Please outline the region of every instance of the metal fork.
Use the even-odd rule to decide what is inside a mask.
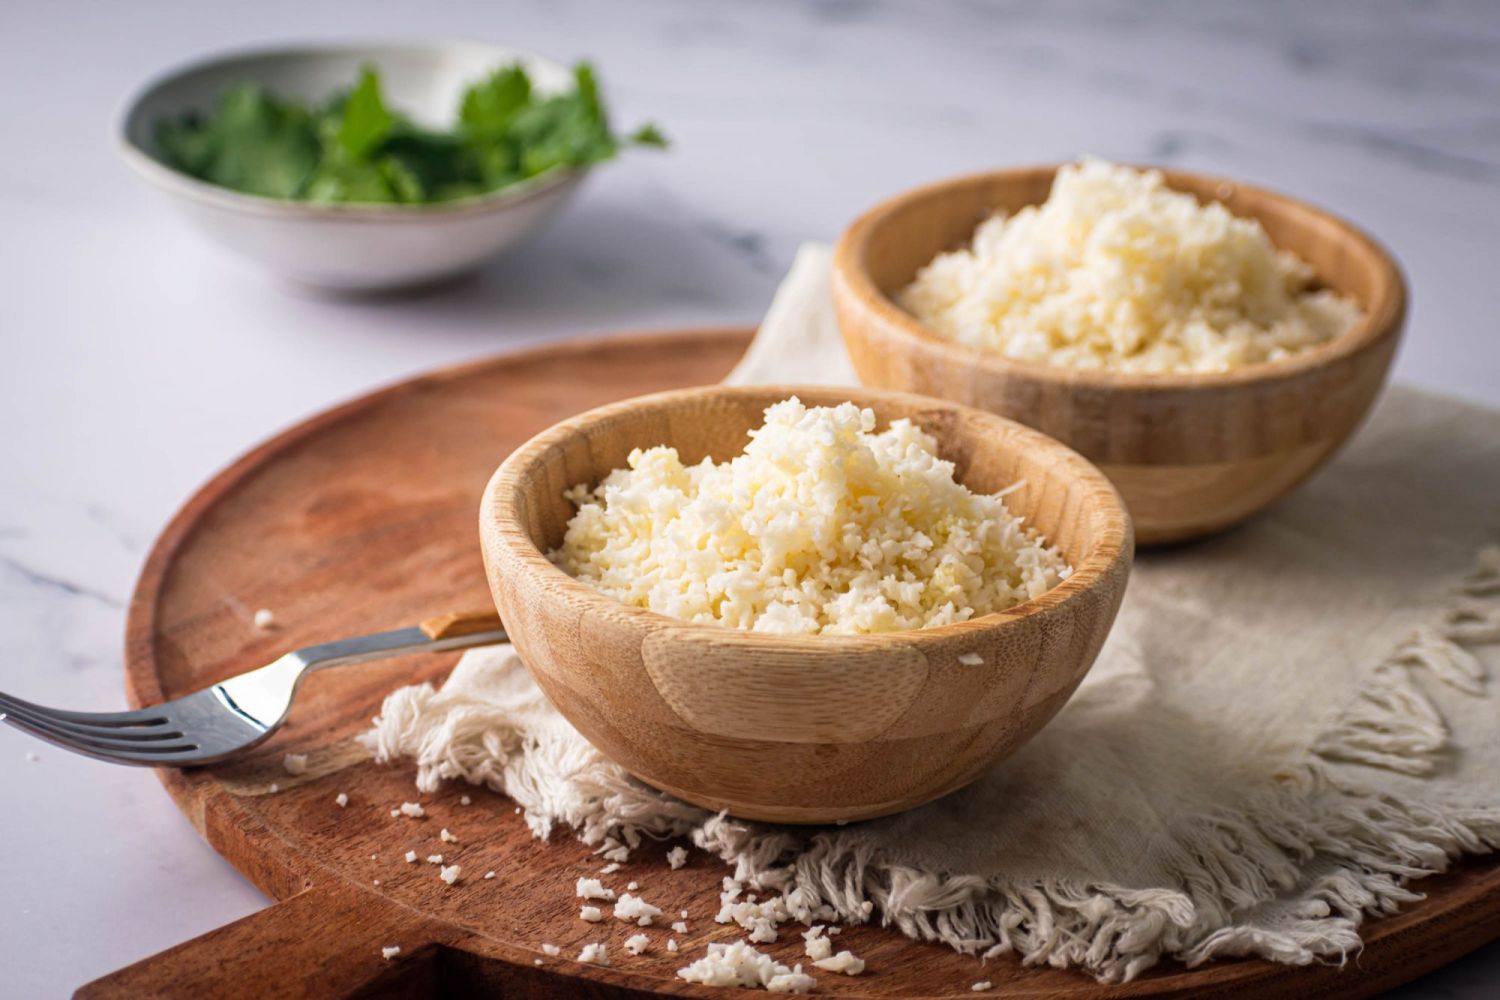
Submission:
[[[185,697],[134,711],[97,713],[69,711],[39,706],[0,692],[0,720],[67,750],[114,763],[153,766],[192,766],[217,762],[248,749],[268,738],[285,720],[302,679],[313,670],[411,653],[460,649],[508,641],[498,616],[491,612],[454,613],[426,620],[416,626],[315,645],[289,652],[266,666],[243,673]]]

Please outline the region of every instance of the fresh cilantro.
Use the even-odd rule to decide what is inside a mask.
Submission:
[[[359,80],[344,102],[342,116],[338,130],[338,141],[351,160],[361,161],[390,134],[396,120],[386,107],[381,92],[378,72],[367,66],[362,69]]]
[[[630,135],[629,140],[632,144],[665,149],[668,144],[666,137],[654,124],[649,123],[639,127]]]
[[[518,64],[498,70],[485,80],[471,87],[465,94],[461,102],[459,119],[463,128],[472,136],[502,137],[514,116],[531,102],[531,82],[525,70]]]
[[[666,147],[667,141],[656,126],[647,123],[623,138],[612,133],[594,70],[586,62],[575,67],[572,90],[539,95],[522,65],[502,67],[464,91],[453,129],[442,132],[421,130],[385,104],[377,70],[365,66],[354,86],[317,106],[282,99],[251,83],[228,90],[207,116],[191,113],[156,123],[156,147],[163,161],[186,174],[249,194],[319,203],[430,203],[470,197],[501,189],[553,170],[585,167],[611,159],[622,146]]]
[[[217,103],[213,114],[206,118],[187,116],[174,122],[162,122],[157,131],[157,144],[172,164],[183,171],[247,193],[275,198],[294,198],[317,165],[321,152],[311,113],[305,108],[276,101],[254,86],[238,86],[226,92]]]

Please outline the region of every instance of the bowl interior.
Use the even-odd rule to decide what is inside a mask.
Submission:
[[[1007,506],[1059,548],[1076,572],[1087,564],[1112,560],[1129,529],[1119,497],[1097,469],[1064,446],[1027,427],[980,411],[906,394],[810,387],[749,387],[678,391],[604,408],[560,425],[538,440],[540,447],[517,454],[511,482],[517,484],[514,510],[530,543],[541,553],[558,546],[575,509],[563,492],[580,483],[595,484],[612,470],[625,466],[632,448],[673,445],[685,464],[711,457],[720,462],[740,454],[749,440],[748,431],[763,424],[765,407],[795,394],[808,406],[853,402],[874,409],[880,430],[892,420],[906,417],[937,439],[940,456],[955,463],[957,478],[975,492],[992,493],[1021,484],[1004,498]]]
[[[1045,166],[966,177],[936,184],[897,198],[872,211],[867,237],[862,246],[865,269],[874,286],[895,306],[894,298],[935,255],[968,245],[977,226],[998,211],[1011,213],[1047,199],[1057,167]],[[1293,252],[1311,265],[1321,284],[1356,300],[1367,313],[1365,327],[1376,320],[1375,314],[1389,305],[1391,265],[1380,248],[1348,223],[1295,199],[1231,181],[1182,172],[1162,170],[1168,187],[1195,195],[1200,202],[1220,201],[1235,215],[1259,220],[1275,247]]]
[[[379,70],[388,104],[423,126],[441,128],[455,122],[462,92],[498,67],[519,61],[526,68],[539,92],[558,91],[571,86],[572,74],[567,67],[548,59],[504,47],[468,42],[439,43],[319,45],[250,51],[201,61],[152,81],[128,105],[121,125],[124,141],[159,162],[153,135],[156,121],[192,110],[208,111],[223,92],[241,82],[256,82],[278,95],[319,102],[354,83],[361,68],[370,64]]]

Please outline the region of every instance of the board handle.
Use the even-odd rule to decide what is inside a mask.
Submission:
[[[82,986],[73,996],[87,1000],[122,1000],[126,998],[252,998],[404,996],[409,988],[419,992],[439,944],[446,944],[444,927],[369,891],[346,886],[315,886],[247,917],[162,952]],[[386,960],[382,948],[400,946],[400,954]]]
[[[419,627],[433,641],[485,632],[503,630],[503,624],[498,614],[493,609],[452,612],[422,620]]]

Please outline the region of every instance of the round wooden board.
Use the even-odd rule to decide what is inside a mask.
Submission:
[[[665,932],[653,931],[653,952],[634,959],[619,945],[634,929],[613,920],[598,925],[580,922],[572,883],[601,864],[565,832],[537,842],[507,799],[481,790],[451,787],[425,797],[426,819],[392,819],[390,809],[415,796],[410,768],[374,766],[353,744],[390,690],[402,683],[440,679],[456,657],[448,653],[317,673],[307,682],[284,730],[247,759],[210,769],[159,772],[165,786],[208,842],[278,903],[257,914],[84,986],[82,997],[436,996],[451,993],[520,996],[725,995],[675,978],[674,971],[708,942],[738,937],[713,921],[722,865],[695,851],[684,870],[669,871],[661,844],[638,850],[617,878],[638,880],[652,902],[691,913],[678,956],[664,952]],[[743,352],[749,330],[712,330],[612,337],[522,352],[417,377],[321,414],[252,451],[205,486],[167,527],[146,564],[129,612],[126,658],[127,691],[136,706],[184,695],[301,645],[403,625],[444,610],[485,605],[489,599],[477,545],[476,504],[489,474],[512,448],[556,420],[601,403],[650,391],[717,381]],[[1011,957],[985,963],[875,927],[850,927],[839,940],[870,963],[861,978],[819,975],[820,993],[865,997],[971,997],[970,984],[988,978],[1001,995],[1087,998],[1163,996],[1363,996],[1410,979],[1500,935],[1500,864],[1472,864],[1423,884],[1428,899],[1369,927],[1364,951],[1344,965],[1296,969],[1255,961],[1218,963],[1192,972],[1170,963],[1130,984],[1104,987],[1075,972],[1023,968]],[[447,888],[431,864],[403,862],[407,850],[441,854],[464,869],[460,883]],[[571,962],[584,942],[608,941],[614,968]],[[287,751],[310,753],[309,773],[294,779],[281,765]],[[804,961],[795,932],[769,949],[784,962]],[[257,630],[250,619],[262,606],[275,612],[276,627]],[[544,956],[544,941],[562,946],[562,958]],[[382,960],[385,945],[401,946],[397,960]],[[443,826],[459,836],[456,844],[439,841]]]

